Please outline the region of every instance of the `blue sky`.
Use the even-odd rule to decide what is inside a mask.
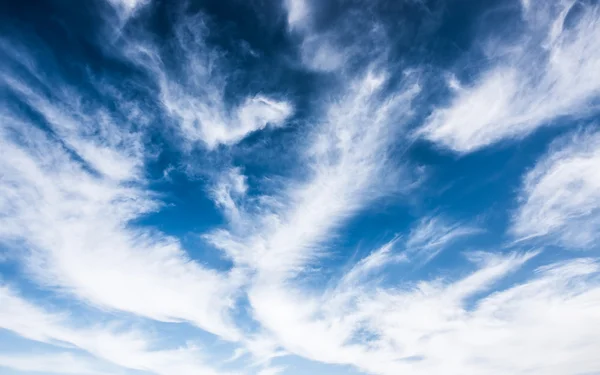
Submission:
[[[94,0],[5,2],[0,13],[0,359],[0,374],[154,375],[446,374],[507,374],[600,375],[600,39],[600,4],[594,0],[414,0],[340,1],[293,0],[227,1]]]

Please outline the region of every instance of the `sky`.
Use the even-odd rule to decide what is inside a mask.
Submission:
[[[0,18],[0,375],[361,375],[526,375],[600,375],[600,36],[600,2],[596,0],[141,0],[37,1],[2,1]]]

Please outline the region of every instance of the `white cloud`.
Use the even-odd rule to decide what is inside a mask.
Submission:
[[[440,215],[422,218],[417,226],[412,229],[406,242],[406,255],[413,261],[418,260],[422,263],[427,263],[441,252],[447,246],[459,238],[474,235],[482,232],[482,230],[473,226],[469,226],[456,222],[451,222]]]
[[[407,190],[407,186],[397,187],[399,170],[389,161],[387,153],[391,137],[411,115],[411,101],[420,89],[415,85],[408,85],[402,93],[388,97],[379,97],[386,77],[369,73],[364,77],[353,82],[347,94],[328,109],[326,118],[313,135],[304,158],[308,166],[309,178],[304,182],[289,181],[283,191],[264,200],[263,207],[246,212],[242,218],[244,224],[234,232],[220,230],[205,236],[209,241],[223,250],[239,264],[248,265],[273,278],[286,277],[299,271],[320,252],[317,246],[327,240],[343,221],[373,199],[394,190]]]
[[[284,121],[293,113],[293,108],[289,103],[281,101],[277,101],[261,96],[247,99],[238,109],[236,122],[240,125],[231,129],[228,133],[221,136],[222,140],[221,143],[229,144],[237,142],[242,139],[248,134],[264,128],[268,125],[275,127],[279,127],[283,125]]]
[[[549,153],[537,163],[535,167],[525,176],[521,194],[522,203],[514,217],[511,230],[518,238],[547,237],[558,242],[567,247],[587,247],[595,245],[600,237],[600,133],[579,133],[574,136],[555,143]]]
[[[311,5],[307,0],[284,0],[283,4],[287,12],[288,29],[295,37],[299,38],[299,46],[301,62],[307,68],[318,71],[332,72],[342,68],[348,57],[349,53],[338,47],[336,41],[336,36],[339,31],[334,29],[328,32],[316,31],[314,29]]]
[[[119,108],[120,96],[112,97],[118,108],[112,111],[89,97],[83,106],[80,93],[55,77],[38,72],[33,62],[22,54],[12,53],[8,56],[21,56],[24,67],[36,80],[6,71],[1,79],[7,89],[41,116],[52,132],[45,132],[16,108],[7,106],[1,108],[0,145],[2,156],[0,163],[0,240],[9,244],[16,241],[25,246],[16,254],[36,281],[47,287],[66,292],[100,308],[125,311],[161,321],[187,321],[229,340],[239,340],[239,333],[226,315],[231,307],[238,275],[215,272],[190,259],[178,240],[151,229],[136,229],[131,221],[160,208],[160,203],[146,187],[142,169],[144,156],[141,143],[144,122],[138,118],[140,110]],[[41,92],[52,87],[53,101],[45,99]],[[98,91],[107,92],[106,87],[97,84]]]
[[[149,4],[151,0],[107,0],[113,7],[117,11],[121,21],[126,20],[133,15],[134,15],[137,10],[144,6]]]
[[[98,358],[126,368],[152,372],[161,375],[168,375],[175,373],[186,375],[198,374],[215,375],[219,373],[201,361],[202,355],[198,349],[190,346],[171,349],[154,349],[153,339],[140,332],[131,330],[118,330],[114,327],[103,325],[97,325],[87,328],[78,327],[73,324],[68,314],[49,312],[25,300],[9,287],[5,285],[0,285],[0,327],[11,331],[25,338],[54,345],[78,348]],[[59,357],[54,356],[54,360],[66,366],[82,366],[88,369],[87,365],[63,356]],[[30,367],[52,364],[52,360],[29,365]],[[13,358],[12,367],[25,366]],[[52,371],[51,367],[44,371]]]
[[[141,109],[125,100],[120,92],[107,83],[97,84],[96,88],[99,93],[113,99],[117,110],[111,113],[106,106],[94,103],[78,89],[65,83],[62,77],[54,76],[45,71],[53,68],[53,60],[40,63],[40,56],[48,57],[53,55],[42,45],[38,45],[38,59],[34,58],[30,51],[20,45],[0,38],[0,49],[6,57],[5,68],[0,76],[0,81],[5,88],[41,115],[43,120],[61,140],[67,148],[72,150],[80,156],[88,167],[115,181],[139,180],[144,157],[142,148],[141,131],[150,120],[150,115],[144,113]],[[3,108],[2,116],[15,117],[8,112],[15,108]]]
[[[15,239],[24,240],[30,250],[22,254],[28,270],[43,284],[67,291],[86,301],[105,308],[123,310],[151,318],[166,321],[187,320],[207,330],[234,340],[238,335],[222,316],[232,303],[229,297],[232,287],[227,276],[205,268],[189,259],[177,240],[149,230],[127,228],[128,221],[157,208],[157,204],[148,193],[139,188],[120,185],[91,175],[69,157],[64,150],[24,123],[14,123],[28,140],[28,148],[19,147],[9,140],[4,130],[2,135],[3,157],[0,167],[4,177],[0,189],[2,196],[0,203],[3,213],[0,233],[5,240]],[[44,154],[32,155],[34,150],[44,150]]]
[[[218,206],[222,209],[229,220],[234,226],[240,219],[240,214],[237,201],[245,195],[248,188],[246,176],[243,175],[240,168],[231,168],[229,171],[223,172],[220,176],[219,180],[212,189],[210,193],[217,206]]]
[[[287,20],[289,28],[292,29],[298,27],[302,27],[305,22],[306,22],[309,15],[310,14],[309,5],[306,0],[284,0],[283,3],[287,11]]]
[[[407,258],[405,254],[394,254],[394,248],[399,239],[398,236],[376,250],[372,252],[366,257],[362,259],[347,272],[343,276],[340,285],[347,287],[355,287],[367,281],[368,281],[369,276],[381,270],[381,268],[387,265],[395,263],[407,261]]]
[[[600,78],[597,73],[600,69],[600,40],[596,37],[600,32],[600,7],[589,2],[563,1],[537,1],[532,4],[524,3],[523,15],[526,31],[516,44],[507,48],[500,56],[491,55],[492,66],[472,83],[460,88],[453,79],[449,84],[455,87],[453,97],[448,106],[435,109],[418,133],[429,140],[461,153],[467,153],[507,139],[519,138],[525,136],[541,126],[545,126],[563,117],[576,118],[590,114],[592,109],[598,106],[591,101],[600,95]],[[491,41],[496,46],[498,41]]]
[[[335,35],[330,34],[309,34],[305,36],[301,44],[301,53],[302,63],[307,67],[316,71],[332,72],[337,70],[343,68],[350,56],[350,51],[345,51],[341,48],[337,47],[335,41]]]
[[[283,367],[269,367],[271,368],[266,368],[259,371],[257,375],[276,375],[281,373],[286,369]]]
[[[363,57],[368,56],[368,62],[378,61],[384,55],[389,45],[389,41],[382,25],[371,17],[363,17],[371,11],[367,9],[372,5],[366,2],[361,4],[361,10],[345,9],[341,15],[325,27],[315,27],[315,15],[322,11],[323,3],[304,0],[283,0],[284,7],[287,12],[288,29],[293,38],[297,39],[300,61],[304,67],[315,71],[341,74]]]
[[[294,113],[294,106],[288,101],[271,98],[259,93],[246,97],[237,104],[226,103],[225,88],[229,82],[231,73],[227,70],[229,64],[222,53],[205,43],[205,37],[211,32],[202,16],[182,16],[177,22],[175,33],[171,41],[173,52],[176,56],[174,67],[165,63],[159,47],[142,39],[131,38],[125,41],[124,57],[144,70],[159,88],[159,102],[176,123],[184,138],[192,143],[203,142],[207,148],[213,149],[221,145],[231,146],[239,142],[252,133],[269,127],[276,128],[285,125],[285,121]]]
[[[20,371],[50,373],[63,374],[92,375],[105,375],[122,373],[122,371],[118,372],[102,369],[102,366],[86,357],[72,354],[72,353],[65,352],[63,353],[36,354],[28,353],[16,353],[4,354],[0,353],[0,367],[5,367]]]
[[[412,373],[416,374],[526,374],[532,371],[550,374],[591,373],[600,367],[595,351],[600,317],[600,286],[597,281],[599,270],[598,264],[588,259],[560,263],[538,270],[536,277],[497,291],[494,286],[535,254],[501,256],[479,254],[478,270],[454,281],[440,279],[418,282],[411,286],[385,288],[361,285],[331,289],[324,293],[301,291],[289,283],[282,285],[258,284],[250,295],[257,317],[289,352],[320,362],[352,365],[367,373],[380,374]]]
[[[323,244],[331,238],[346,219],[377,197],[411,188],[404,169],[389,159],[388,154],[391,139],[412,116],[411,103],[419,91],[419,87],[408,82],[400,93],[387,95],[382,91],[387,77],[371,73],[350,83],[349,90],[327,108],[326,117],[310,136],[302,159],[307,165],[307,179],[302,181],[288,180],[281,190],[270,196],[235,202],[236,221],[232,221],[232,229],[210,232],[205,238],[228,255],[238,265],[255,271],[254,280],[249,287],[248,296],[256,320],[268,328],[268,322],[263,321],[262,309],[275,309],[278,313],[287,314],[283,307],[257,284],[278,288],[299,273],[323,253]],[[281,355],[278,349],[281,343],[261,328],[252,340],[246,340],[246,350],[261,361]],[[364,275],[378,268],[378,264],[397,257],[389,253],[391,242],[354,271],[355,279],[363,279]],[[217,199],[227,212],[233,211]],[[231,180],[229,172],[224,175],[227,180]]]
[[[259,199],[259,208],[254,199],[249,210],[243,200],[236,205],[238,220],[230,231],[221,230],[208,234],[205,238],[224,251],[238,264],[256,271],[255,280],[249,287],[248,296],[255,317],[263,326],[270,327],[261,312],[265,308],[279,315],[291,313],[270,295],[270,288],[285,288],[286,281],[301,272],[323,252],[322,246],[336,231],[345,220],[374,199],[388,193],[410,189],[404,169],[388,159],[390,141],[404,122],[412,118],[411,103],[420,88],[408,82],[401,93],[386,96],[382,89],[386,82],[386,76],[369,73],[350,84],[348,92],[329,106],[324,120],[309,138],[303,160],[307,162],[308,178],[303,181],[288,181],[281,192]],[[247,350],[255,356],[265,359],[280,355],[278,348],[282,342],[261,329],[254,340],[247,343]],[[390,251],[391,243],[368,259],[349,276],[353,281],[364,278],[383,263],[396,258]],[[257,348],[254,342],[264,343]]]
[[[83,109],[79,107],[82,99],[80,95],[70,92],[59,92],[54,103],[44,98],[39,92],[35,92],[21,82],[4,75],[3,80],[11,90],[42,115],[55,132],[59,135],[68,147],[81,156],[87,166],[107,177],[116,181],[137,180],[139,176],[142,159],[139,133],[119,131],[114,119],[102,108],[96,108],[88,113]],[[127,120],[136,121],[135,115],[131,115]],[[96,136],[91,136],[96,130],[100,134]]]

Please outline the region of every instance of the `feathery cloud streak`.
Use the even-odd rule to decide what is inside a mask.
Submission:
[[[206,268],[190,260],[177,239],[166,236],[152,229],[136,228],[129,222],[160,207],[160,202],[144,187],[145,182],[140,169],[143,162],[141,147],[142,130],[135,130],[134,124],[143,126],[137,114],[139,109],[114,113],[108,112],[103,104],[84,106],[81,95],[71,87],[44,80],[44,76],[36,70],[29,70],[29,80],[37,78],[40,85],[30,85],[14,76],[2,78],[6,87],[41,117],[54,133],[54,138],[48,135],[15,108],[3,108],[0,135],[3,147],[0,168],[2,173],[0,206],[2,210],[0,235],[3,241],[23,241],[27,247],[18,252],[30,273],[45,286],[71,293],[85,301],[103,308],[120,310],[163,321],[188,321],[228,339],[236,339],[239,335],[224,314],[232,303],[231,296],[234,278]],[[51,102],[41,96],[43,89],[54,87],[55,99]],[[31,61],[21,54],[22,61]]]
[[[176,58],[174,63],[168,64],[160,48],[143,35],[124,38],[123,58],[143,69],[159,89],[159,102],[173,119],[185,140],[193,143],[201,142],[210,150],[222,145],[229,146],[237,143],[253,132],[269,127],[277,128],[285,125],[285,121],[294,113],[294,106],[286,100],[278,100],[258,93],[254,96],[247,97],[238,103],[227,103],[225,89],[231,78],[227,68],[228,62],[225,58],[224,53],[204,42],[211,31],[204,17],[199,16],[182,16],[175,25],[174,36],[169,46]]]
[[[291,285],[262,285],[251,297],[263,301],[256,305],[256,313],[265,326],[291,352],[320,362],[353,365],[367,373],[380,374],[394,374],[408,372],[419,374],[444,373],[488,374],[513,373],[527,373],[531,368],[551,374],[584,373],[597,369],[598,363],[593,354],[597,332],[586,331],[598,322],[598,301],[600,289],[597,282],[598,264],[590,260],[581,260],[552,265],[539,270],[538,277],[493,293],[494,285],[531,258],[533,254],[514,255],[501,257],[479,254],[479,269],[463,278],[453,281],[438,280],[422,281],[412,287],[396,288],[381,288],[357,278],[345,278],[342,283],[322,294],[308,294],[304,291],[291,289]],[[360,262],[358,266],[363,268],[369,262]],[[352,270],[349,274],[368,274]],[[571,283],[581,286],[572,290]],[[563,319],[570,323],[556,324]],[[550,352],[552,360],[546,360]]]
[[[71,326],[68,322],[68,314],[50,313],[24,300],[9,287],[2,285],[0,289],[0,324],[2,328],[12,331],[19,335],[32,340],[69,347],[75,347],[104,360],[126,368],[152,372],[158,374],[169,374],[175,371],[182,374],[219,374],[198,360],[201,354],[193,347],[185,348],[176,348],[168,350],[151,350],[152,340],[141,333],[131,330],[119,332],[109,326],[100,326],[93,328],[80,328]],[[76,360],[74,362],[72,356],[55,356],[49,364],[64,363],[69,367],[75,366],[79,374],[83,371],[97,371]],[[17,357],[4,362],[11,367],[22,368],[26,366],[19,362]],[[44,364],[37,361],[36,365],[40,366]]]
[[[401,183],[399,172],[388,158],[389,140],[401,130],[402,123],[408,121],[411,115],[411,101],[419,91],[418,85],[408,82],[403,91],[389,97],[381,96],[386,77],[369,72],[363,77],[352,82],[348,92],[336,103],[327,109],[326,118],[313,136],[304,157],[308,165],[309,180],[297,185],[290,182],[289,187],[278,195],[269,197],[265,208],[258,210],[258,218],[251,212],[241,216],[241,222],[234,222],[240,234],[220,230],[207,235],[207,239],[239,264],[248,265],[260,273],[276,279],[293,275],[304,268],[319,252],[318,248],[343,221],[374,199],[395,189],[400,191],[409,187],[395,187],[395,183]]]
[[[522,204],[514,218],[512,231],[517,237],[531,238],[548,237],[570,248],[590,248],[596,244],[600,230],[600,159],[600,133],[585,133],[576,134],[555,143],[548,154],[525,176],[522,191]]]
[[[485,68],[473,82],[462,84],[453,78],[449,85],[454,91],[449,105],[435,109],[418,133],[427,139],[460,153],[468,153],[503,140],[524,137],[539,127],[555,123],[562,118],[574,119],[590,115],[598,108],[597,99],[600,94],[600,81],[597,73],[600,69],[600,42],[596,36],[600,33],[600,7],[593,2],[577,1],[523,2],[522,14],[524,31],[514,44],[497,47],[489,54],[490,68]],[[495,39],[491,44],[499,43]]]

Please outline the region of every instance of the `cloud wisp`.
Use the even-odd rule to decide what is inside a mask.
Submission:
[[[68,351],[63,353],[34,354],[28,353],[20,353],[0,354],[0,366],[23,372],[34,372],[64,374],[97,375],[109,375],[114,369],[109,370],[102,367],[108,367],[97,363],[83,356],[74,355]]]
[[[299,272],[320,252],[318,246],[326,241],[334,230],[346,219],[374,199],[395,190],[400,191],[409,187],[396,188],[395,183],[401,183],[399,172],[388,158],[389,140],[411,116],[411,102],[419,90],[418,84],[408,83],[403,91],[388,97],[383,96],[382,88],[385,83],[385,76],[370,72],[352,83],[348,93],[327,109],[326,118],[314,134],[304,156],[308,166],[308,179],[298,184],[292,183],[277,195],[267,197],[265,207],[258,210],[258,217],[251,211],[241,215],[242,222],[232,223],[240,229],[236,232],[221,230],[209,234],[205,237],[214,245],[222,250],[238,264],[249,266],[270,278],[286,278]],[[396,114],[405,118],[391,117]]]
[[[454,78],[448,83],[454,92],[448,105],[436,108],[418,132],[422,137],[459,153],[468,153],[504,140],[522,138],[541,126],[545,126],[566,119],[570,121],[592,114],[597,108],[597,99],[600,94],[600,82],[597,77],[597,72],[600,68],[600,41],[595,37],[600,31],[600,7],[593,2],[577,1],[523,2],[522,13],[524,32],[516,42],[489,53],[490,66],[484,69],[472,83],[462,84]],[[495,40],[489,43],[495,45],[499,42]]]
[[[458,239],[482,233],[482,229],[472,226],[452,222],[440,215],[422,218],[416,227],[412,229],[406,242],[406,254],[412,258],[412,262],[418,259],[421,264],[427,263],[437,256],[443,249]]]
[[[131,330],[118,330],[108,325],[91,328],[80,328],[69,323],[69,316],[64,313],[51,313],[25,300],[9,287],[3,284],[0,288],[0,326],[30,340],[66,347],[74,347],[103,360],[125,368],[146,371],[162,375],[170,374],[174,371],[183,374],[220,374],[199,360],[202,354],[195,347],[183,347],[164,350],[152,350],[153,339],[142,333]],[[60,365],[64,367],[63,372],[98,374],[102,366],[94,365],[67,354],[59,355],[54,354],[51,361],[48,356],[42,356],[33,364],[28,365],[14,355],[10,360],[0,361],[5,366],[32,371],[39,369],[45,365]],[[35,360],[35,356],[30,356],[29,361]]]
[[[593,371],[599,365],[592,353],[597,333],[586,330],[598,323],[598,297],[600,288],[597,282],[598,264],[590,260],[580,260],[553,265],[539,270],[537,277],[496,292],[494,286],[534,255],[530,253],[503,257],[487,254],[476,254],[478,269],[462,278],[455,280],[422,280],[413,286],[401,288],[382,288],[370,282],[364,265],[373,263],[367,259],[347,274],[362,277],[345,277],[340,284],[322,294],[295,289],[290,285],[261,285],[250,297],[261,301],[255,304],[258,317],[265,327],[289,352],[320,362],[352,365],[367,373],[378,374],[395,374],[405,372],[428,374],[444,372],[474,374],[526,373],[531,369],[552,374],[562,374],[573,369],[571,360],[578,358],[575,374]],[[572,325],[555,324],[556,319],[567,319]],[[573,282],[581,286],[575,291],[570,286]],[[547,361],[548,353],[552,353],[552,361]],[[548,339],[554,344],[545,345]],[[381,248],[373,256],[381,254]]]
[[[549,151],[524,178],[521,194],[521,204],[514,216],[511,232],[519,239],[534,239],[547,238],[568,248],[590,248],[596,244],[600,233],[600,172],[598,166],[600,162],[600,133],[579,132],[555,142]]]
[[[254,132],[267,128],[283,127],[294,112],[294,104],[284,99],[277,99],[258,93],[233,102],[226,99],[226,88],[228,84],[234,84],[234,74],[227,68],[231,63],[225,58],[224,53],[206,43],[206,38],[212,33],[219,32],[210,28],[207,21],[202,15],[190,16],[180,14],[174,27],[174,35],[166,51],[143,34],[124,37],[122,49],[118,52],[124,60],[142,69],[158,89],[158,101],[179,130],[184,139],[193,145],[200,142],[207,148],[211,150],[221,145],[230,146],[239,142]],[[234,71],[236,67],[228,67]]]
[[[138,117],[139,109],[134,107],[127,111],[110,112],[103,103],[83,104],[81,94],[63,82],[49,81],[31,65],[27,77],[3,75],[3,85],[39,116],[52,132],[52,136],[42,130],[16,107],[3,107],[0,134],[2,145],[2,159],[0,167],[3,177],[0,185],[1,197],[0,236],[4,242],[24,242],[27,248],[16,255],[23,260],[29,273],[45,286],[69,293],[100,308],[120,310],[163,321],[187,321],[225,338],[235,340],[239,336],[235,328],[227,322],[226,312],[231,306],[235,276],[218,273],[191,260],[178,240],[151,229],[134,227],[132,221],[159,208],[161,203],[145,187],[146,182],[141,169],[144,156],[142,148],[143,120]],[[53,86],[55,95],[53,102],[43,99],[41,92]],[[21,61],[30,62],[25,55],[20,55]],[[30,84],[36,78],[40,84]]]

